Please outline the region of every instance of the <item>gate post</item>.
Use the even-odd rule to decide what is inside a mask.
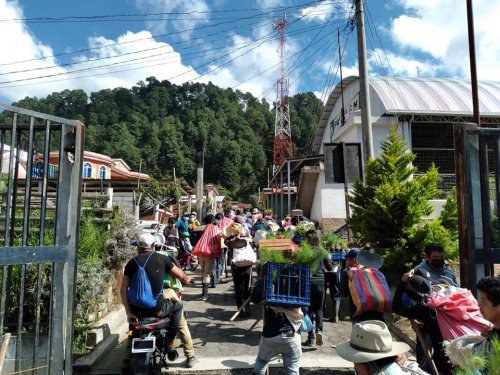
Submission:
[[[473,196],[472,169],[471,157],[474,155],[476,160],[478,156],[477,146],[474,148],[470,141],[467,131],[478,128],[475,124],[469,123],[467,124],[454,124],[455,171],[456,175],[456,186],[457,202],[458,224],[459,246],[460,274],[461,286],[471,289],[475,288],[476,272],[476,266],[474,250],[475,246],[475,238],[474,207],[472,203]],[[479,182],[479,175],[474,180]]]

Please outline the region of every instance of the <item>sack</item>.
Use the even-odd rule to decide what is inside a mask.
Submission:
[[[450,286],[440,291],[436,289],[426,301],[427,306],[436,310],[436,315],[439,327],[444,340],[451,340],[468,335],[480,335],[491,328],[491,323],[483,318],[476,299],[469,290]]]
[[[232,262],[235,265],[239,267],[247,266],[255,264],[257,259],[256,254],[251,245],[249,239],[239,239],[232,242],[232,247],[233,251]]]
[[[308,314],[304,314],[304,317],[301,323],[300,330],[302,332],[308,332],[312,331],[315,327],[310,318]]]
[[[219,229],[216,225],[208,225],[193,249],[192,255],[208,257],[221,257],[221,237]]]
[[[384,275],[377,269],[370,268],[360,268],[362,269],[348,271],[349,281],[349,289],[352,301],[356,308],[355,316],[370,311],[376,311],[384,313],[390,313],[392,306],[392,295]]]
[[[133,258],[138,267],[136,272],[133,277],[128,287],[128,291],[127,293],[129,304],[141,308],[150,309],[156,307],[158,299],[162,294],[162,289],[155,297],[153,294],[151,284],[149,279],[146,273],[145,268],[147,264],[151,257],[154,253],[152,252],[147,258],[147,259],[143,266],[140,265],[137,260],[137,256]]]

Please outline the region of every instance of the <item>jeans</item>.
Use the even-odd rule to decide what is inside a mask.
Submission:
[[[265,375],[268,364],[271,359],[279,354],[282,355],[284,367],[286,369],[287,375],[299,375],[300,363],[302,353],[301,346],[301,338],[299,333],[295,333],[294,337],[283,337],[279,335],[269,338],[261,337],[258,354],[256,360],[253,371],[255,375]]]

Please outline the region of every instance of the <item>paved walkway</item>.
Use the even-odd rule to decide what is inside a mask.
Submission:
[[[238,317],[232,323],[230,319],[236,310],[232,280],[230,276],[214,289],[209,289],[210,299],[204,303],[198,297],[201,292],[201,283],[200,270],[191,273],[196,284],[185,288],[183,295],[188,322],[194,343],[196,357],[198,361],[193,369],[185,369],[185,358],[181,348],[179,348],[179,359],[169,365],[168,373],[212,373],[216,374],[231,373],[246,373],[245,369],[252,368],[257,352],[262,328],[261,307],[257,305],[251,305],[251,315],[248,319]],[[302,368],[311,370],[302,373],[328,374],[341,373],[328,371],[328,369],[344,369],[350,373],[351,364],[337,356],[332,346],[348,339],[350,334],[351,324],[348,320],[337,323],[333,323],[326,321],[324,325],[324,346],[303,349]],[[120,339],[116,347],[94,366],[92,374],[115,374],[130,373],[124,364],[127,327],[123,313],[123,324],[120,329]],[[274,366],[282,366],[281,359],[273,361]],[[331,299],[327,295],[329,312],[331,311]],[[302,334],[304,342],[307,334]],[[273,369],[272,374],[279,372]]]

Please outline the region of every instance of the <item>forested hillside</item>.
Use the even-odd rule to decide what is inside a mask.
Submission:
[[[13,105],[68,118],[82,120],[86,126],[86,143],[85,149],[124,159],[136,171],[142,159],[142,171],[160,179],[172,177],[174,167],[178,177],[183,177],[190,183],[196,179],[196,168],[204,159],[206,181],[220,184],[236,195],[244,196],[256,192],[259,186],[265,186],[272,156],[274,129],[274,113],[271,102],[260,101],[250,94],[218,87],[212,84],[188,83],[178,86],[166,81],[161,82],[152,77],[130,89],[122,88],[102,90],[88,95],[82,90],[56,92],[44,98],[24,98]],[[311,92],[294,95],[290,102],[291,121],[295,155],[301,155],[320,114],[322,103]]]

